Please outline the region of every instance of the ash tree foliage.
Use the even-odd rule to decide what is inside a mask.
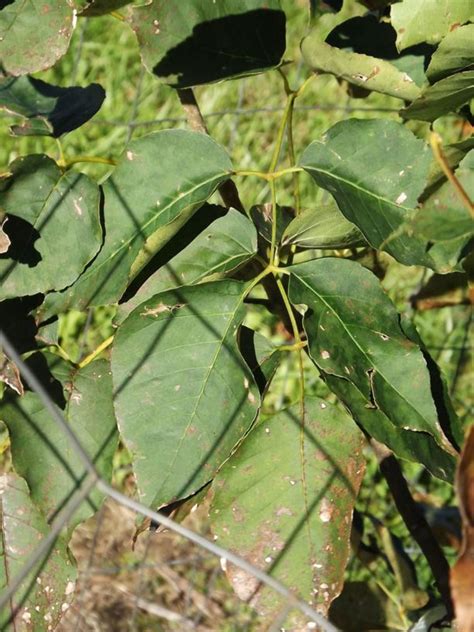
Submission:
[[[474,92],[473,6],[470,1],[369,0],[337,11],[321,1],[308,2],[308,30],[300,35],[305,78],[299,87],[290,86],[285,74],[286,18],[278,0],[164,1],[82,0],[32,3],[15,0],[0,4],[0,107],[19,116],[12,134],[59,136],[82,125],[99,110],[105,95],[100,85],[57,87],[30,75],[53,66],[67,51],[76,21],[117,11],[135,32],[145,69],[177,90],[187,105],[194,130],[168,129],[131,141],[101,184],[81,172],[79,164],[39,154],[19,156],[0,175],[0,305],[2,326],[72,428],[104,479],[110,481],[118,440],[129,450],[139,501],[156,510],[193,497],[210,499],[211,528],[219,542],[268,572],[344,629],[372,629],[372,601],[383,611],[386,597],[376,586],[363,591],[366,607],[355,624],[346,618],[362,587],[343,583],[352,534],[357,533],[354,511],[369,442],[398,468],[398,458],[423,465],[430,474],[451,484],[465,431],[450,402],[441,373],[412,325],[396,308],[360,254],[384,252],[404,266],[422,266],[441,275],[469,273],[473,225],[474,153],[469,139],[442,148],[437,136],[417,137],[408,121],[434,122],[453,111],[469,120]],[[0,353],[1,415],[10,435],[13,471],[1,479],[2,542],[0,584],[4,587],[85,475],[81,460],[7,353]],[[263,154],[259,172],[239,169],[226,149],[206,134],[191,87],[263,72],[280,72],[287,100],[271,158]],[[335,75],[354,94],[382,93],[398,99],[399,118],[344,119],[319,136],[295,148],[292,133],[293,106],[306,87],[324,74]],[[72,597],[75,570],[66,544],[77,524],[95,513],[103,499],[94,491],[67,526],[53,555],[37,572],[54,587],[54,600],[26,581],[1,620],[15,619],[17,631],[55,625]],[[61,356],[56,322],[62,313],[116,304],[115,335],[78,364]],[[434,606],[444,603],[440,617],[453,615],[445,578],[431,558],[435,582],[429,595],[418,590],[406,560],[394,553],[413,599],[406,601],[406,622],[424,631]],[[280,597],[237,568],[228,566],[227,575],[239,597],[249,600],[264,623],[281,611]],[[266,398],[272,395],[272,378],[286,354],[295,354],[299,368],[299,393],[291,406],[268,413]],[[289,341],[280,347],[246,325],[247,308],[252,299],[279,316]],[[240,179],[252,177],[256,192],[268,186],[271,203],[244,209],[237,194]],[[301,203],[299,185],[304,180],[327,192],[324,203]],[[335,397],[317,398],[304,386],[308,374],[324,381]],[[283,186],[295,191],[291,208],[278,205]],[[290,614],[287,629],[305,629],[299,614]],[[289,168],[278,167],[285,134]]]

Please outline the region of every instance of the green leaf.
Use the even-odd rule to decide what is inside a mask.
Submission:
[[[437,44],[448,33],[452,31],[458,26],[474,18],[474,10],[471,0],[412,0],[404,0],[391,6],[391,22],[397,33],[397,46],[400,51],[413,45],[423,42]]]
[[[99,211],[99,186],[86,175],[75,172],[63,173],[54,161],[44,155],[30,155],[16,160],[11,164],[9,177],[0,182],[0,208],[9,216],[4,228],[12,242],[6,254],[0,256],[0,300],[7,298],[44,292],[54,289],[59,290],[73,283],[99,250],[102,238]]]
[[[424,84],[426,80],[424,69],[427,59],[432,51],[432,47],[422,46],[417,47],[403,53],[399,53],[396,47],[396,33],[391,24],[385,21],[380,21],[374,13],[367,13],[365,16],[351,18],[339,25],[331,32],[326,40],[328,44],[348,52],[358,53],[373,58],[375,62],[379,60],[386,60],[405,75],[403,80],[407,81],[410,79],[420,86]]]
[[[12,459],[16,471],[26,480],[31,491],[32,500],[50,522],[72,495],[87,474],[84,465],[75,448],[35,392],[27,391],[23,397],[18,397],[10,393],[6,394],[0,405],[0,417],[7,425],[11,440]],[[50,353],[42,354],[38,353],[28,358],[27,363],[44,385],[56,405],[64,416],[104,480],[110,480],[112,473],[112,461],[117,445],[118,436],[112,401],[112,381],[109,362],[101,359],[79,369]],[[74,515],[67,528],[72,528],[95,513],[103,498],[101,493],[95,489]]]
[[[391,301],[383,291],[377,278],[368,270],[353,261],[336,258],[325,258],[292,266],[289,290],[291,303],[302,306],[304,328],[307,333],[310,357],[323,372],[348,380],[355,386],[364,398],[367,406],[378,409],[398,428],[430,433],[442,449],[454,452],[443,433],[431,392],[430,376],[423,356],[418,346],[406,337],[400,325],[399,317]]]
[[[366,396],[349,380],[326,373],[324,378],[329,387],[344,404],[348,409],[359,426],[370,436],[389,447],[398,457],[412,462],[422,464],[435,477],[453,484],[456,462],[454,456],[443,451],[429,433],[411,431],[392,424],[391,420],[383,411],[378,408],[368,406]]]
[[[366,245],[366,242],[358,228],[344,217],[334,200],[326,204],[322,204],[317,208],[304,209],[289,225],[285,231],[282,240],[283,245],[295,245],[301,248],[333,249],[342,248],[351,248]]]
[[[474,135],[454,143],[443,146],[443,154],[450,169],[454,170],[468,153],[474,148]],[[421,201],[425,201],[430,195],[437,191],[440,185],[447,180],[444,172],[438,161],[433,157],[430,168],[428,180],[428,184],[420,199]]]
[[[53,549],[49,552],[48,559],[36,564],[8,604],[0,612],[0,626],[3,630],[13,629],[17,632],[29,632],[33,630],[44,630],[49,626],[53,629],[70,606],[74,592],[76,573],[69,557],[65,541],[60,537],[55,540]],[[24,567],[28,559],[34,552],[43,539],[49,534],[50,529],[44,517],[31,500],[26,482],[14,472],[0,476],[0,501],[1,531],[0,558],[1,562],[0,575],[0,589],[4,589],[8,584]]]
[[[402,125],[393,121],[349,119],[336,124],[319,141],[315,141],[308,146],[300,158],[299,165],[311,175],[318,185],[329,191],[335,199],[340,210],[348,220],[358,227],[371,246],[384,249],[399,261],[408,265],[417,264],[435,266],[426,251],[426,243],[415,236],[403,234],[386,241],[404,222],[409,216],[425,186],[431,159],[431,153],[427,145]]]
[[[474,48],[472,43],[474,40],[474,24],[469,24],[457,28],[446,35],[440,43],[437,49],[433,54],[426,73],[430,83],[434,83],[454,73],[471,69],[474,64]]]
[[[343,0],[341,8],[335,13],[334,7],[321,0],[310,0],[311,6],[311,27],[318,30],[321,40],[326,39],[330,32],[340,24],[358,15],[362,15],[366,12],[364,7],[353,2],[353,0]]]
[[[248,284],[227,280],[180,288],[155,295],[135,309],[118,330],[113,347],[112,366],[115,394],[115,409],[122,438],[130,451],[141,501],[148,506],[157,507],[189,496],[209,481],[254,420],[259,402],[259,396],[252,374],[240,355],[237,344],[237,331],[245,315],[243,301]]]
[[[73,12],[67,0],[56,0],[53,6],[49,0],[37,0],[33,2],[24,0],[15,0],[9,3],[3,3],[0,12],[0,64],[9,74],[18,75],[36,72],[53,66],[57,60],[65,54],[68,48],[73,29]]]
[[[199,0],[182,0],[178,5],[162,0],[152,0],[148,5],[134,8],[132,12],[132,27],[137,36],[143,62],[147,69],[164,81],[178,89],[244,75],[255,74],[278,65],[285,50],[285,13],[281,10],[279,0],[221,0],[217,2],[203,2]]]
[[[79,127],[95,115],[100,108],[105,97],[105,90],[98,84],[91,84],[84,88],[75,86],[64,88],[49,84],[29,76],[17,77],[4,77],[0,77],[0,108],[29,119],[21,125],[16,125],[11,128],[12,132],[17,135],[46,135],[56,137]]]
[[[257,235],[254,225],[244,215],[231,208],[226,215],[215,220],[187,246],[168,262],[160,268],[144,283],[133,297],[119,307],[118,316],[115,322],[120,322],[134,309],[143,302],[159,292],[186,285],[191,285],[222,276],[234,270],[254,256],[257,250]]]
[[[449,76],[426,88],[422,91],[421,95],[406,108],[400,111],[400,115],[406,119],[411,119],[427,121],[433,121],[437,118],[447,113],[455,111],[460,107],[474,98],[474,69]]]
[[[441,273],[446,273],[457,269],[461,270],[458,264],[463,257],[467,254],[466,250],[474,234],[474,221],[467,207],[461,200],[457,191],[451,183],[447,181],[432,194],[406,224],[405,230],[419,235],[430,243],[430,255],[437,264],[436,269]],[[474,199],[474,150],[471,150],[461,162],[455,173],[457,179],[466,192],[470,199]]]
[[[131,280],[203,204],[220,184],[229,178],[232,167],[229,157],[221,146],[204,134],[182,130],[166,130],[151,134],[131,142],[120,162],[103,186],[104,200],[105,241],[99,255],[72,287],[62,293],[49,297],[45,306],[45,314],[49,315],[72,308],[83,310],[89,305],[100,305],[118,301]]]
[[[310,68],[316,72],[330,73],[355,85],[371,91],[379,92],[410,101],[417,98],[421,90],[406,72],[402,72],[388,61],[375,57],[339,49],[326,43],[321,40],[317,29],[303,39],[301,47],[303,58]]]
[[[340,593],[349,552],[349,539],[353,508],[365,467],[362,451],[363,437],[349,416],[337,407],[318,398],[306,398],[303,419],[299,406],[293,406],[259,422],[239,448],[221,468],[213,483],[213,497],[210,514],[212,531],[218,536],[218,544],[236,552],[283,583],[295,594],[308,601],[318,610],[326,613],[331,601]],[[231,565],[226,571],[239,598],[249,600],[263,618],[273,619],[285,602],[275,591],[263,588],[256,578]],[[303,629],[304,623],[296,617],[288,623],[289,629]]]

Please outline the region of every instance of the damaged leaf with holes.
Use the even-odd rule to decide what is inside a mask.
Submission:
[[[16,471],[28,484],[32,500],[48,521],[52,521],[69,500],[87,475],[87,471],[77,450],[35,392],[27,390],[20,398],[11,391],[6,393],[0,404],[0,418],[7,426],[11,442],[12,461]],[[112,400],[112,380],[109,362],[101,358],[80,369],[50,353],[35,353],[28,358],[27,363],[41,381],[47,390],[48,395],[65,418],[99,473],[105,480],[110,481],[112,475],[113,457],[117,447],[118,435]],[[94,489],[70,519],[67,526],[70,532],[80,522],[95,514],[103,500],[103,494]]]
[[[62,289],[73,283],[101,248],[102,232],[99,214],[100,191],[97,183],[84,174],[71,171],[64,173],[54,160],[43,154],[34,154],[16,159],[9,165],[9,172],[0,181],[0,209],[6,214],[7,220],[2,227],[10,243],[7,252],[0,256],[0,301],[5,299]]]
[[[212,485],[211,526],[220,544],[238,553],[259,568],[263,569],[325,615],[333,599],[341,592],[345,567],[349,553],[349,540],[352,512],[365,467],[365,460],[362,453],[363,435],[348,414],[338,407],[318,398],[306,397],[303,406],[295,405],[260,420],[242,445],[220,470]],[[255,607],[264,621],[272,621],[284,604],[284,599],[274,591],[262,586],[255,577],[228,562],[226,572],[237,594]],[[291,629],[299,629],[306,619],[295,614],[287,621]]]
[[[432,397],[429,372],[420,348],[406,336],[400,325],[398,315],[392,303],[373,274],[356,262],[329,257],[296,265],[291,267],[290,300],[302,313],[311,358],[322,372],[348,380],[364,398],[368,407],[381,410],[389,422],[400,429],[428,433],[444,451],[455,455],[455,450],[447,438],[440,419],[436,405]],[[452,429],[446,429],[451,435]]]
[[[48,555],[41,558],[40,563],[35,564],[5,608],[0,612],[0,627],[7,630],[11,625],[15,631],[26,632],[33,629],[42,630],[49,626],[54,630],[64,614],[71,606],[77,573],[64,539],[60,537],[55,541],[54,546]],[[50,529],[45,517],[32,500],[26,481],[14,473],[0,475],[0,515],[2,535],[0,549],[0,587],[3,591],[19,572],[44,538],[48,537]]]

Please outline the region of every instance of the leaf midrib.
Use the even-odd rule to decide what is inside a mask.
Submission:
[[[425,420],[415,408],[414,410],[412,403],[407,400],[405,396],[400,393],[391,383],[375,364],[371,358],[352,335],[350,331],[335,309],[324,299],[323,295],[319,294],[307,283],[297,274],[293,272],[295,276],[301,283],[307,287],[309,291],[316,295],[333,314],[340,323],[350,338],[361,353],[369,362],[374,368],[374,369],[383,379],[411,409],[413,409],[417,416]],[[433,433],[433,429],[429,428],[425,430],[425,431],[432,435],[439,447],[443,448],[443,446],[440,442],[438,437]],[[370,390],[372,390],[373,386],[369,383]],[[342,379],[347,379],[345,376],[341,375]],[[398,428],[392,421],[391,423]],[[350,380],[353,384],[355,383],[351,380]],[[387,415],[389,419],[391,418]]]
[[[197,185],[180,194],[181,198],[175,195],[173,199],[169,204],[162,208],[147,221],[142,225],[140,225],[140,230],[136,229],[128,240],[123,243],[105,259],[95,266],[91,265],[88,270],[82,275],[81,279],[84,280],[97,273],[97,270],[109,263],[115,257],[124,250],[128,248],[129,244],[132,243],[140,232],[145,231],[149,225],[156,221],[161,215],[172,207],[179,200],[190,195],[201,187],[211,183],[219,181],[228,172],[223,172],[207,180],[202,181]],[[209,196],[206,196],[201,200],[196,201],[196,205],[203,203],[207,200]],[[170,224],[177,217],[175,217],[166,224],[155,229],[159,230]],[[96,255],[100,257],[100,252]],[[227,177],[231,177],[229,173]],[[182,207],[185,209],[186,205]]]
[[[206,387],[213,369],[214,368],[225,341],[229,333],[230,328],[234,323],[236,314],[242,304],[245,294],[245,290],[248,284],[245,284],[240,294],[239,299],[232,312],[228,312],[230,316],[228,323],[218,343],[216,351],[203,381],[202,387],[197,397],[196,403],[193,410],[189,416],[189,420],[180,438],[172,461],[168,468],[168,472],[153,500],[152,507],[156,504],[156,499],[161,491],[165,486],[170,477],[184,441],[191,425],[197,414],[197,411],[202,399]],[[189,485],[190,481],[186,483]]]

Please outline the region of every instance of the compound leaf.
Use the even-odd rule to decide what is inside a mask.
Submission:
[[[15,135],[46,135],[57,137],[79,127],[95,115],[100,108],[105,98],[105,90],[98,84],[91,84],[85,88],[76,86],[64,88],[49,84],[29,76],[0,78],[0,108],[21,116],[28,120],[21,125],[15,125],[11,129]]]
[[[6,72],[12,75],[21,75],[46,69],[54,65],[57,60],[65,54],[68,49],[73,29],[73,12],[68,0],[56,0],[53,5],[49,0],[37,0],[33,1],[19,0],[3,3],[0,13],[0,64]]]
[[[300,166],[310,174],[318,185],[328,190],[334,197],[340,210],[348,220],[358,227],[368,242],[375,248],[383,248],[399,261],[408,265],[419,264],[434,267],[434,263],[426,252],[427,244],[415,235],[401,234],[388,240],[401,226],[417,203],[417,199],[425,187],[431,156],[428,146],[400,124],[393,121],[351,119],[335,124],[321,139],[310,144],[299,159]]]
[[[236,552],[255,565],[281,581],[291,590],[325,613],[333,599],[340,593],[349,552],[349,538],[354,504],[365,468],[362,452],[363,436],[349,416],[336,406],[314,397],[306,397],[303,412],[299,406],[294,406],[260,421],[218,473],[212,487],[211,528],[218,537],[219,544]],[[258,579],[231,565],[226,571],[239,597],[249,601],[263,617],[273,618],[282,607],[282,599],[275,591],[260,587]],[[290,629],[303,629],[303,622],[290,620]]]
[[[102,234],[99,213],[100,194],[98,185],[86,175],[75,172],[63,172],[54,161],[44,155],[30,155],[14,161],[9,167],[10,172],[0,185],[0,207],[9,217],[3,228],[8,235],[11,243],[6,253],[0,256],[0,300],[54,290],[59,290],[73,283],[100,249]]]
[[[121,435],[132,455],[134,471],[141,500],[147,505],[157,507],[189,496],[209,481],[254,420],[259,402],[259,396],[252,374],[242,358],[237,345],[237,333],[245,314],[243,305],[244,293],[248,285],[239,281],[224,280],[171,290],[153,296],[134,310],[119,328],[112,353],[112,367],[115,392],[115,408]]]
[[[152,0],[148,5],[133,8],[131,21],[139,43],[143,62],[147,69],[164,81],[177,88],[183,88],[233,77],[257,73],[278,65],[285,50],[285,14],[281,9],[279,0],[221,0],[217,2],[203,2],[199,0],[182,0],[178,4],[160,0]]]
[[[121,297],[130,281],[152,257],[204,203],[221,183],[229,178],[232,167],[229,157],[221,146],[204,134],[182,130],[164,130],[131,142],[116,169],[103,185],[104,203],[105,240],[99,255],[72,287],[60,294],[51,295],[45,306],[45,314],[49,315],[69,308],[82,309],[89,305],[97,305],[115,302]]]
[[[442,449],[455,453],[442,431],[434,401],[432,397],[429,371],[419,347],[404,335],[396,310],[374,275],[356,262],[335,258],[325,258],[291,266],[290,300],[304,312],[304,325],[308,338],[310,357],[324,373],[346,379],[354,385],[364,398],[366,405],[382,411],[394,426],[406,430],[426,432],[432,435]]]
[[[33,629],[44,630],[46,626],[56,627],[64,612],[69,608],[74,592],[76,572],[69,557],[65,541],[60,536],[55,542],[47,558],[34,566],[13,597],[0,613],[0,625],[2,629],[13,629],[17,632],[28,632]],[[0,477],[0,513],[2,538],[0,546],[0,589],[5,589],[8,584],[22,569],[41,542],[49,533],[50,529],[44,516],[31,500],[25,480],[11,472]]]

